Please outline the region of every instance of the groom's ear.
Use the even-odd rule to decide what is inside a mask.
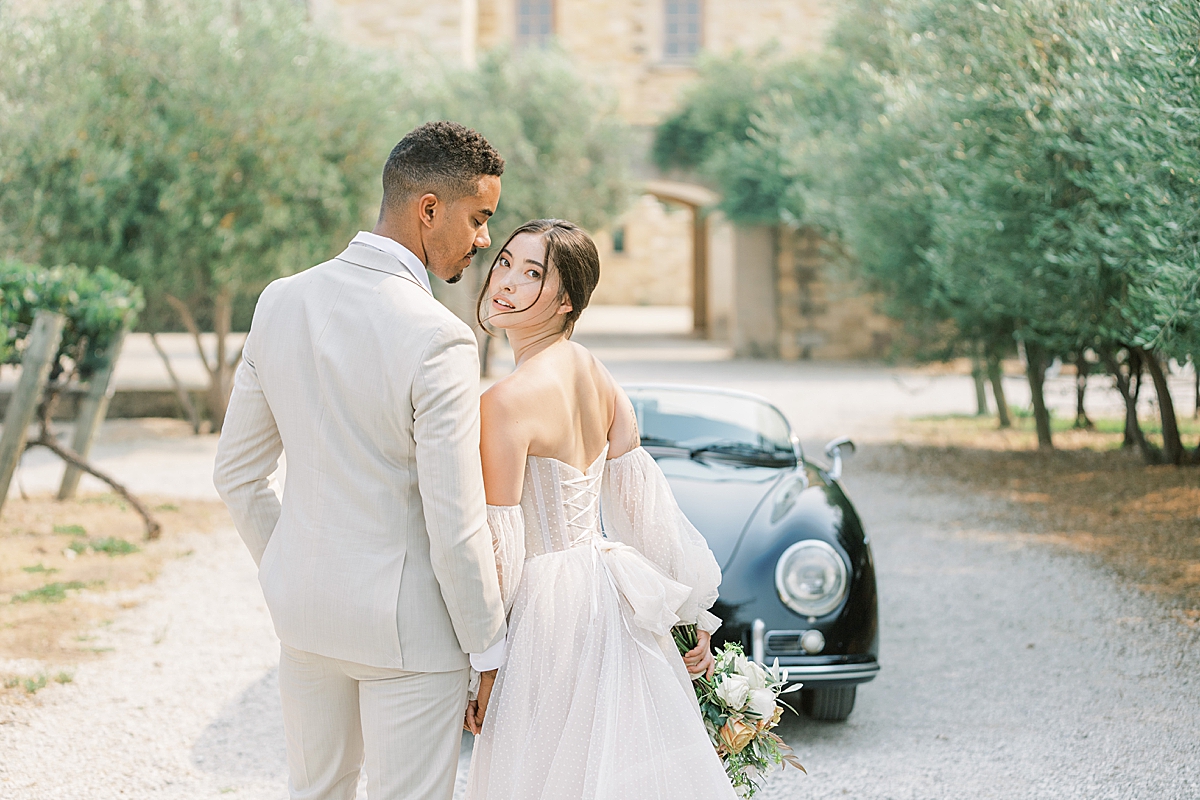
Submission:
[[[435,219],[440,210],[438,197],[432,193],[426,193],[417,200],[420,219],[423,225],[430,228],[434,225]]]

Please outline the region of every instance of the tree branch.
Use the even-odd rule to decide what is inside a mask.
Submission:
[[[113,478],[58,442],[51,432],[50,419],[53,407],[57,399],[58,387],[46,390],[46,395],[39,409],[40,433],[38,439],[27,441],[26,450],[36,446],[44,446],[64,461],[82,471],[92,475],[107,484],[119,495],[128,502],[143,519],[146,530],[146,539],[153,540],[160,538],[162,530],[161,525],[148,510],[128,489]]]
[[[209,362],[203,347],[200,331],[194,317],[186,304],[176,297],[168,293],[163,296],[179,315],[185,326],[191,334],[195,343],[201,362],[211,378],[216,375],[214,367],[210,366]]]
[[[172,367],[169,357],[158,341],[155,333],[151,332],[150,336],[151,342],[163,362],[179,401],[193,428],[194,435],[200,433],[200,418],[193,402]]]

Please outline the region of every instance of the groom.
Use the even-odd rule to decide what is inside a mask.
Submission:
[[[292,800],[352,800],[364,762],[370,800],[448,800],[452,794],[468,681],[468,661],[485,675],[481,701],[503,656],[505,625],[486,514],[479,453],[478,358],[473,331],[433,298],[426,270],[449,282],[458,281],[477,249],[489,247],[488,221],[498,205],[504,161],[480,134],[453,123],[436,121],[411,131],[395,146],[383,170],[383,205],[373,233],[360,232],[337,258],[269,285],[258,301],[218,448],[214,481],[259,569],[259,579],[282,647],[279,672]],[[282,505],[267,482],[286,452],[287,478]]]

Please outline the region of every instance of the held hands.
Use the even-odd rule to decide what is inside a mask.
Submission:
[[[496,677],[497,669],[486,672],[480,673],[480,682],[477,699],[468,702],[464,720],[464,729],[469,731],[475,735],[480,735],[487,707]]]
[[[697,636],[698,642],[696,647],[684,654],[683,659],[688,672],[693,675],[703,673],[706,678],[711,678],[715,669],[715,662],[711,650],[711,634],[705,631],[697,630]],[[490,684],[488,688],[490,694]]]

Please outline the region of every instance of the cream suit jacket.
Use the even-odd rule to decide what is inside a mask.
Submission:
[[[219,444],[214,481],[258,567],[260,581],[279,639],[292,648],[365,665],[422,672],[465,669],[469,652],[483,652],[503,638],[506,629],[486,515],[479,450],[478,355],[472,330],[422,288],[396,257],[355,242],[337,258],[269,285],[258,301]],[[287,472],[282,504],[267,481],[286,452]]]

